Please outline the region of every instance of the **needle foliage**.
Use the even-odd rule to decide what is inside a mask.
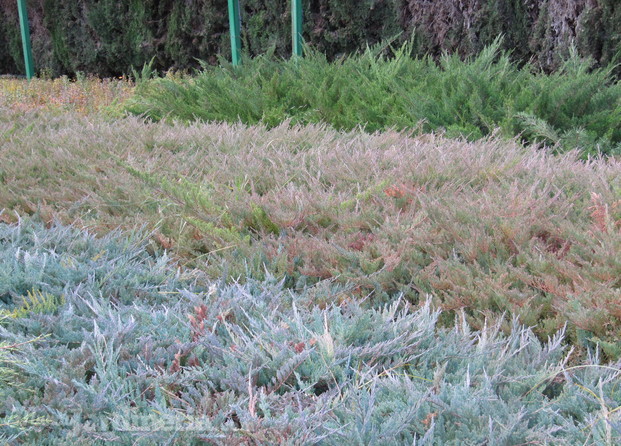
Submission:
[[[522,67],[512,62],[508,54],[500,49],[501,41],[497,40],[475,57],[464,61],[459,56],[445,54],[438,63],[430,58],[415,58],[408,43],[395,51],[392,57],[384,57],[381,47],[369,48],[365,52],[331,62],[322,54],[308,50],[305,58],[284,61],[269,55],[245,61],[243,66],[235,67],[223,62],[220,67],[205,66],[193,76],[173,76],[139,81],[134,98],[128,106],[129,111],[157,120],[237,122],[275,126],[285,121],[302,124],[325,123],[341,131],[362,127],[369,132],[394,128],[441,132],[474,140],[498,132],[508,137],[518,136],[525,142],[546,144],[560,151],[579,149],[584,155],[621,154],[621,86],[612,76],[613,66],[593,69],[591,61],[581,59],[574,50],[554,74],[544,74],[527,65]]]
[[[82,231],[57,225],[47,229],[42,224],[23,220],[17,225],[0,224],[0,237],[6,249],[25,254],[17,258],[32,281],[53,294],[56,289],[37,279],[42,276],[71,278],[94,267],[90,255],[78,256],[78,251],[106,251],[100,256],[114,269],[125,268],[115,283],[133,294],[132,300],[115,299],[106,288],[94,289],[90,278],[65,280],[64,297],[52,312],[33,310],[0,322],[0,438],[19,444],[63,445],[76,443],[94,445],[106,441],[121,444],[203,444],[207,442],[229,444],[383,444],[458,444],[463,442],[509,444],[618,444],[621,434],[619,429],[619,364],[600,365],[596,355],[570,368],[562,331],[542,344],[530,330],[515,323],[506,335],[494,324],[473,332],[464,319],[457,318],[452,328],[438,328],[438,314],[427,301],[415,307],[400,299],[374,309],[357,301],[321,308],[314,303],[318,294],[329,296],[344,292],[343,287],[328,283],[299,292],[290,292],[272,277],[243,284],[211,282],[198,273],[181,288],[174,266],[164,257],[147,258],[138,244],[118,234],[97,240]],[[170,266],[162,277],[151,264]],[[5,291],[11,295],[20,293],[17,283]],[[65,253],[71,253],[72,261],[55,261]],[[15,267],[0,261],[1,272]]]

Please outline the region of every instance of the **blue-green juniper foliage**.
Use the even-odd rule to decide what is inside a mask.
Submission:
[[[179,272],[167,257],[146,254],[143,234],[136,233],[128,237],[115,234],[99,239],[77,229],[22,220],[16,225],[0,224],[0,282],[2,289],[0,336],[0,435],[16,444],[100,444],[106,440],[120,444],[244,444],[251,440],[259,444],[519,444],[614,444],[620,441],[618,363],[599,367],[596,353],[579,366],[570,367],[562,333],[542,345],[530,330],[516,324],[504,335],[494,323],[475,333],[458,317],[452,330],[436,326],[439,314],[423,301],[416,307],[399,300],[377,309],[357,300],[320,308],[312,303],[318,293],[339,295],[346,289],[326,282],[298,292],[286,291],[275,278],[241,284],[211,283],[194,271]],[[29,291],[57,297],[57,307],[40,312],[36,304],[16,318],[14,308],[22,306]]]

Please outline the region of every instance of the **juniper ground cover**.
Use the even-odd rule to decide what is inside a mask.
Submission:
[[[290,120],[256,125],[162,121],[119,115],[122,106],[109,91],[130,94],[129,82],[40,80],[26,87],[13,80],[0,82],[0,372],[0,430],[3,439],[17,443],[64,444],[69,437],[90,445],[112,440],[121,443],[329,444],[353,441],[362,444],[449,444],[494,442],[500,444],[617,444],[621,437],[618,387],[620,336],[621,164],[615,156],[585,159],[580,149],[558,154],[497,133],[475,141],[421,133],[420,129],[382,132],[339,131],[324,123],[305,125]],[[54,103],[37,99],[59,87],[68,99]],[[91,99],[86,108],[71,99],[73,90]]]
[[[316,303],[317,294],[333,300],[347,289],[334,284],[291,292],[273,277],[244,283],[211,282],[196,271],[179,272],[165,257],[148,255],[144,236],[112,234],[99,239],[78,229],[23,220],[16,225],[0,224],[0,272],[3,277],[0,351],[1,439],[14,444],[101,444],[106,441],[121,444],[386,444],[453,444],[495,442],[501,444],[615,444],[621,437],[617,412],[621,399],[618,388],[619,364],[601,365],[597,356],[590,356],[578,366],[568,366],[570,351],[564,344],[562,332],[542,344],[532,331],[514,322],[506,336],[498,323],[473,332],[465,319],[458,319],[451,330],[438,325],[439,312],[432,310],[430,300],[413,305],[402,299],[372,308],[356,300],[322,309]],[[39,290],[24,295],[22,288]]]
[[[90,76],[80,75],[72,81],[66,76],[54,79],[35,78],[28,82],[18,78],[5,77],[0,82],[0,102],[2,106],[14,111],[31,111],[36,110],[47,113],[56,114],[66,111],[73,111],[81,115],[94,114],[114,116],[120,115],[122,110],[121,105],[131,94],[133,90],[131,82],[127,78],[113,79],[100,79]]]
[[[223,66],[215,67],[204,65],[202,70],[190,77],[173,76],[148,80],[149,70],[144,71],[135,96],[128,106],[130,111],[156,119],[221,121],[274,126],[286,120],[296,123],[327,123],[335,128],[348,130],[362,127],[368,131],[392,129],[413,129],[426,132],[444,131],[448,136],[463,136],[473,141],[496,132],[510,138],[518,136],[525,142],[543,142],[561,152],[577,148],[585,155],[621,153],[621,86],[613,76],[614,65],[595,68],[592,61],[581,59],[575,50],[554,74],[544,74],[529,65],[519,66],[511,61],[509,53],[500,51],[501,42],[497,40],[474,58],[464,61],[457,55],[444,55],[438,63],[431,58],[414,58],[409,44],[393,51],[382,47],[369,48],[363,53],[344,57],[330,63],[323,54],[308,49],[304,59],[280,60],[270,55],[245,60],[241,68],[223,62]]]

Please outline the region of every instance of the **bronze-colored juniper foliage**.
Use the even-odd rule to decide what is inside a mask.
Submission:
[[[494,137],[473,143],[429,135],[340,133],[319,126],[299,127],[286,124],[270,129],[238,125],[145,123],[135,117],[109,122],[72,115],[50,116],[9,113],[0,120],[0,132],[6,135],[0,154],[0,205],[3,221],[14,221],[16,213],[37,213],[47,221],[56,218],[100,231],[119,226],[130,228],[143,224],[156,231],[150,249],[166,248],[187,267],[199,267],[211,277],[263,279],[267,273],[284,279],[287,287],[301,290],[324,279],[343,284],[350,291],[336,296],[339,302],[366,297],[374,305],[403,294],[413,304],[432,294],[434,304],[448,311],[465,311],[469,321],[480,329],[486,317],[517,316],[544,340],[569,322],[568,341],[582,348],[598,344],[612,358],[619,356],[618,336],[621,329],[619,294],[621,228],[619,161],[615,159],[579,161],[575,152],[559,156]],[[326,296],[317,295],[318,305],[330,304]]]

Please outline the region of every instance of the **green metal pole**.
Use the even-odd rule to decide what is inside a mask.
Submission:
[[[294,56],[302,56],[302,41],[303,43],[302,34],[303,15],[302,4],[302,0],[291,0],[292,10],[292,52]]]
[[[19,0],[17,1],[23,47],[26,75],[29,80],[34,76],[34,67],[32,54],[30,33],[29,26],[27,9],[26,4],[26,0]]]
[[[239,0],[228,0],[228,6],[230,30],[232,57],[232,64],[236,66],[241,64],[241,21]]]

